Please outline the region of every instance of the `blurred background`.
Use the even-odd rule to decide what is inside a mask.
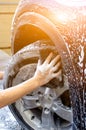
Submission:
[[[2,50],[9,54],[11,54],[11,45],[10,41],[11,29],[12,19],[16,8],[18,4],[19,0],[0,0],[0,50]]]
[[[0,70],[4,70],[5,69],[10,58],[9,54],[10,56],[11,54],[11,45],[10,41],[11,29],[12,19],[19,0],[0,0]],[[0,110],[0,130],[20,130],[21,128],[13,116],[8,107],[7,105],[6,107],[5,107],[1,109]],[[3,89],[3,82],[4,81],[0,80],[0,90]]]

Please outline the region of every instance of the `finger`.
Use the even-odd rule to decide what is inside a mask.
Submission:
[[[60,60],[60,55],[58,55],[51,61],[50,65],[53,66]]]
[[[41,60],[39,58],[37,66],[40,66],[41,64]]]
[[[57,71],[59,72],[53,74],[53,78],[56,78],[57,76],[58,80],[60,75],[61,77],[62,71],[62,70]]]
[[[60,66],[61,66],[61,62],[59,62],[52,68],[53,72],[54,72],[58,70],[59,70]]]
[[[46,59],[44,63],[50,63],[51,60],[53,56],[53,53],[51,52]]]

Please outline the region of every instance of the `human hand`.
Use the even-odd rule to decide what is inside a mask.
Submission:
[[[59,78],[59,75],[61,78],[61,70],[59,70],[59,68],[61,64],[60,60],[60,56],[58,54],[52,61],[53,53],[50,53],[48,57],[46,59],[42,65],[40,60],[39,59],[36,71],[34,75],[34,76],[38,82],[39,85],[41,86],[47,83],[52,79],[56,77]]]

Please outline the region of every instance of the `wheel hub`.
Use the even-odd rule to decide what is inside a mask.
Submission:
[[[60,121],[63,120],[65,121],[62,121],[67,123],[63,124],[65,123],[61,124],[62,126],[59,127],[63,127],[63,125],[64,124],[64,125],[64,129],[66,126],[67,128],[71,125],[72,121],[72,112],[71,108],[68,107],[63,104],[60,96],[67,90],[68,90],[68,86],[64,87],[59,86],[55,87],[50,87],[49,83],[44,86],[36,90],[30,94],[27,95],[22,98],[22,102],[20,106],[23,107],[23,111],[22,109],[23,115],[22,113],[23,118],[24,118],[23,114],[28,112],[28,115],[24,117],[26,118],[23,120],[28,120],[25,122],[27,122],[32,126],[30,127],[34,128],[34,124],[33,121],[35,117],[37,121],[38,119],[37,124],[39,121],[39,125],[38,125],[41,129],[45,130],[49,129],[50,130],[57,130],[57,126],[55,122],[59,121],[57,119],[57,117]],[[22,67],[22,68],[16,76],[14,80],[13,79],[13,83],[14,85],[18,76],[18,82],[22,80],[22,81],[29,77],[30,78],[31,74],[32,76],[34,72],[36,67],[36,64],[32,64]],[[34,71],[30,70],[32,73],[29,74],[28,71],[29,69],[34,68]],[[36,115],[37,110],[40,111],[40,114]],[[18,102],[16,102],[16,106],[18,109]],[[32,113],[30,118],[29,119],[29,114]],[[21,75],[23,76],[19,78],[19,75]],[[28,76],[25,77],[24,73]],[[27,121],[30,120],[31,122],[31,123]],[[35,128],[37,127],[37,130],[39,130],[38,129],[37,125]],[[34,110],[35,112],[35,113],[33,112]],[[35,67],[31,67],[32,66],[33,66]],[[21,72],[25,72],[23,73]],[[60,94],[59,92],[60,90]],[[28,72],[28,75],[27,74]]]

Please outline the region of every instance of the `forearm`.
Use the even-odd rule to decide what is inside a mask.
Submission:
[[[37,88],[39,87],[38,82],[34,77],[24,82],[23,83],[10,88],[0,91],[0,108],[10,104],[14,102],[23,96],[31,92]]]
[[[39,87],[47,83],[52,79],[56,77],[60,77],[58,76],[61,75],[61,71],[59,71],[58,68],[59,69],[60,64],[59,62],[60,58],[58,54],[51,62],[51,60],[53,56],[53,55],[51,52],[49,56],[48,56],[43,64],[42,65],[39,59],[38,63],[37,68],[35,73],[33,77],[33,78],[30,79],[20,84],[13,87],[11,87],[7,89],[0,91],[0,107],[2,107],[10,104],[14,102],[25,95],[33,91]],[[57,69],[58,71],[58,73],[57,71],[56,73]]]

